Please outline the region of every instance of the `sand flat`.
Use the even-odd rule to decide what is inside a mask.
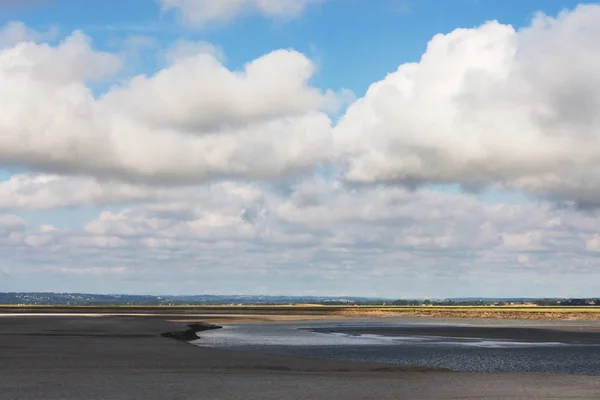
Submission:
[[[203,348],[161,337],[161,332],[186,329],[184,325],[159,318],[127,317],[0,317],[0,400],[66,399],[337,399],[449,399],[453,398],[520,399],[600,399],[600,377],[534,374],[484,374],[444,372],[428,368],[309,359]]]

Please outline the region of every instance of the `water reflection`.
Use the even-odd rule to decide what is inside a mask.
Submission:
[[[583,329],[581,323],[557,321],[553,322],[535,321],[463,321],[459,324],[453,321],[438,321],[432,323],[417,319],[370,319],[335,321],[321,321],[306,323],[285,323],[228,325],[219,330],[202,332],[196,344],[204,346],[307,357],[317,357],[356,361],[392,363],[442,367],[460,371],[497,372],[546,372],[600,375],[600,345],[575,345],[556,342],[539,342],[477,338],[451,338],[435,336],[389,336],[377,334],[358,334],[313,332],[309,329],[347,327],[437,326],[499,326],[503,327],[518,326],[570,326]],[[589,322],[590,326],[598,327],[598,322]]]

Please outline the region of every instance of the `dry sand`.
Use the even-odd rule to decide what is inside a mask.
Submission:
[[[258,399],[262,400],[277,399],[476,399],[600,399],[600,377],[534,374],[486,374],[439,372],[424,368],[297,358],[203,348],[159,336],[162,332],[186,329],[183,324],[166,321],[160,318],[122,317],[33,317],[16,316],[0,318],[0,400],[32,400],[41,399],[64,400],[104,399],[108,400],[131,399]]]

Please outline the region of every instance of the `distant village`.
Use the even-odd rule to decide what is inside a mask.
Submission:
[[[399,300],[383,304],[386,305],[411,306],[600,306],[600,298],[563,299],[558,298],[554,299],[456,299],[434,300]]]
[[[600,298],[573,298],[569,299],[559,298],[536,299],[532,298],[463,298],[441,299],[402,299],[394,300],[377,298],[349,297],[281,296],[226,296],[204,295],[180,296],[122,295],[107,295],[72,293],[0,293],[0,304],[11,305],[107,305],[145,305],[149,306],[200,305],[285,305],[291,304],[304,305],[310,304],[328,306],[464,306],[578,306],[600,306]]]

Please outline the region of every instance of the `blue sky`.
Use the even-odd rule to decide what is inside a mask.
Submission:
[[[320,69],[314,80],[316,87],[349,88],[359,95],[363,94],[371,83],[383,77],[403,63],[418,61],[430,39],[437,33],[447,33],[458,27],[471,28],[493,19],[517,27],[527,26],[538,11],[554,16],[561,10],[573,8],[581,2],[560,0],[499,1],[489,0],[374,0],[334,0],[306,10],[301,17],[290,21],[267,21],[259,16],[248,16],[223,24],[218,24],[202,30],[189,30],[176,25],[174,12],[161,12],[156,2],[145,0],[108,0],[100,2],[83,2],[75,0],[45,0],[33,6],[14,6],[4,10],[0,18],[2,24],[15,20],[22,21],[32,28],[43,30],[56,25],[64,35],[78,29],[92,36],[97,48],[115,50],[127,36],[138,35],[153,38],[165,46],[176,40],[201,40],[215,44],[224,50],[229,68],[237,68],[259,56],[279,48],[293,48],[317,59]],[[152,73],[156,66],[140,65],[140,72]]]
[[[0,118],[0,250],[10,261],[0,265],[0,290],[39,290],[148,293],[243,293],[402,296],[497,296],[594,295],[588,277],[600,274],[597,263],[600,245],[596,175],[600,165],[592,150],[600,133],[597,117],[598,41],[594,28],[600,7],[594,2],[583,8],[577,1],[409,0],[303,0],[301,8],[262,8],[253,0],[241,0],[239,10],[215,9],[219,16],[208,19],[207,0],[109,0],[103,1],[45,0],[0,6],[0,81],[7,89],[0,103],[6,114]],[[196,46],[189,54],[166,58],[181,42]],[[252,60],[263,60],[253,73],[241,73]],[[159,267],[170,264],[174,273],[166,277]],[[218,50],[206,61],[207,43]],[[86,39],[72,37],[79,30]],[[564,207],[565,202],[586,208]]]

